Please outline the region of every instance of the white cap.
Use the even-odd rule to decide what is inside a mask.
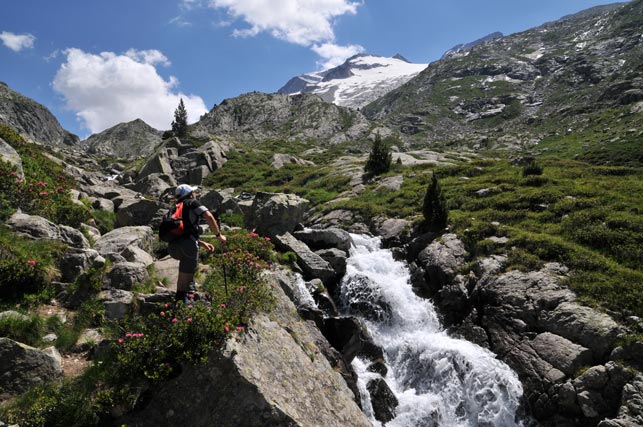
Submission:
[[[198,187],[196,186],[193,187],[187,184],[182,184],[178,186],[177,186],[175,190],[175,198],[180,199],[184,198],[189,195],[193,192],[198,190]]]

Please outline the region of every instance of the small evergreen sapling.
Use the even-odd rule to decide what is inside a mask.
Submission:
[[[423,213],[425,220],[425,224],[430,231],[438,231],[444,229],[448,223],[448,210],[445,197],[442,191],[437,177],[434,172],[426,193],[423,204]]]
[[[174,113],[174,120],[172,123],[172,131],[177,137],[181,138],[186,136],[188,131],[187,116],[187,112],[184,105],[182,98],[181,98],[178,106]]]
[[[380,134],[377,133],[373,142],[371,150],[364,169],[367,172],[377,175],[385,173],[389,171],[392,163],[392,155],[390,147],[386,142],[382,141]]]

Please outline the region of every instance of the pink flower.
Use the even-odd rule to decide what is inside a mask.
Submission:
[[[223,302],[220,306],[220,307],[225,309],[226,308],[226,304],[224,303]]]
[[[163,311],[161,311],[160,314],[161,316],[165,316],[165,312]]]
[[[125,336],[128,337],[132,337],[132,334],[128,332],[128,334],[127,332]]]
[[[192,309],[194,307],[192,305],[188,305],[187,307],[188,309]]]
[[[224,329],[227,334],[230,330],[229,325],[226,324]]]
[[[188,293],[188,298],[190,299],[194,299],[194,294],[190,293],[189,295]]]
[[[177,323],[178,321],[178,319],[177,318],[173,318],[172,321],[172,323]]]
[[[36,265],[36,261],[34,260],[28,260],[27,263],[28,264],[32,266],[35,266]]]
[[[257,237],[258,235],[257,233],[253,232],[251,232],[250,235],[252,237]]]
[[[240,332],[244,330],[244,327],[242,326],[237,326],[236,329],[239,333]]]
[[[169,304],[165,303],[167,304],[164,304],[164,307],[167,308],[169,307]]]
[[[119,338],[118,341],[118,343],[123,343],[124,341],[124,339],[123,338]]]
[[[48,192],[46,191],[42,191],[38,194],[41,196],[44,196],[48,194]]]
[[[265,237],[266,242],[267,241],[270,241],[270,238],[269,237]]]
[[[190,323],[192,323],[192,319],[190,316],[188,319],[187,317],[187,322]]]

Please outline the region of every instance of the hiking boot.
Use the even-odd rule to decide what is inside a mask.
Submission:
[[[193,281],[189,284],[187,293],[193,294],[197,292],[197,284]]]

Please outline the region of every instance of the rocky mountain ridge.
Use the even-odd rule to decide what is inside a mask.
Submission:
[[[149,156],[162,141],[162,132],[153,128],[140,119],[135,120],[127,123],[121,123],[103,131],[97,134],[93,134],[81,142],[79,147],[87,152],[88,154],[100,157],[109,157],[121,160],[128,161]]]
[[[475,148],[496,147],[529,147],[552,135],[591,130],[598,120],[609,118],[616,122],[621,115],[636,114],[638,103],[643,100],[643,76],[641,72],[641,48],[640,35],[643,24],[643,3],[637,0],[630,3],[599,7],[519,33],[492,40],[474,47],[454,57],[447,57],[434,63],[405,85],[362,109],[369,119],[381,121],[405,135],[408,142],[419,146],[434,145],[468,145]],[[614,135],[608,130],[603,141],[608,142]]]
[[[366,136],[372,127],[362,114],[356,111],[324,102],[319,96],[308,94],[295,95],[277,94],[268,94],[253,92],[231,99],[224,100],[221,104],[216,106],[196,123],[190,126],[191,133],[196,137],[207,137],[211,134],[235,138],[240,141],[256,141],[269,139],[302,140],[312,140],[333,144],[358,139]]]
[[[77,146],[80,138],[63,129],[59,122],[49,110],[44,106],[31,99],[24,96],[12,90],[4,83],[0,81],[0,123],[3,123],[14,129],[28,140],[36,143],[61,147],[72,147]]]
[[[455,56],[460,54],[465,55],[467,51],[478,45],[504,36],[501,32],[493,32],[483,37],[478,39],[471,42],[458,44],[448,50],[442,55],[441,59]]]

